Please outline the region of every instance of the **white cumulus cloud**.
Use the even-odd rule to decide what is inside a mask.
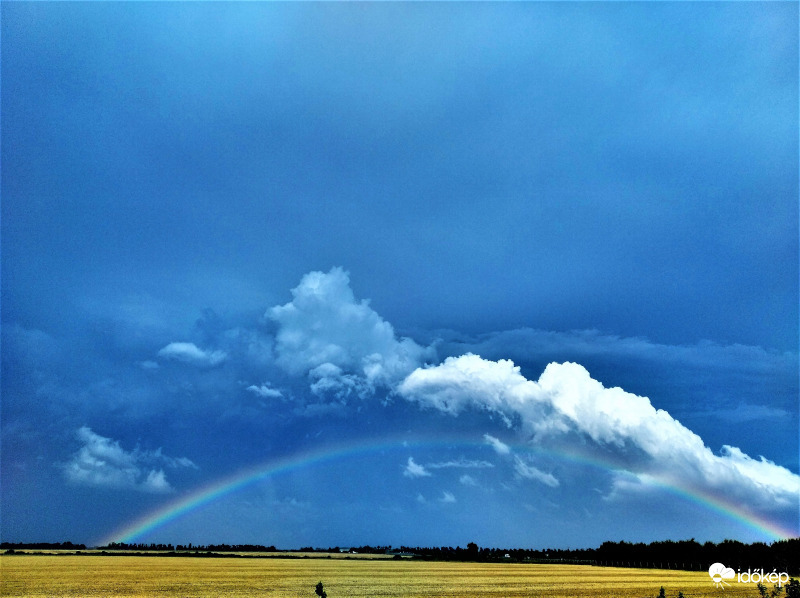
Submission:
[[[490,435],[488,434],[484,434],[484,438],[487,443],[492,446],[496,453],[503,455],[510,453],[510,447],[495,437]]]
[[[410,478],[427,477],[432,475],[423,465],[417,464],[414,460],[410,456],[403,472],[403,475]]]
[[[258,386],[252,384],[245,389],[262,398],[280,398],[284,395],[279,390],[272,388],[268,383],[264,383]]]
[[[373,393],[374,387],[365,377],[354,374],[345,373],[342,368],[331,363],[324,363],[309,371],[308,376],[312,393],[319,397],[333,397],[344,403],[350,397],[365,398]]]
[[[514,470],[522,478],[538,481],[550,487],[559,487],[559,481],[551,474],[543,472],[534,466],[523,461],[519,456],[515,456]]]
[[[158,493],[164,493],[171,492],[173,489],[167,481],[164,471],[159,469],[160,470],[150,470],[143,482],[140,483],[138,488],[134,487],[134,488],[149,492]]]
[[[446,504],[451,504],[456,502],[456,498],[452,493],[447,491],[443,491],[442,495],[439,499],[439,502]]]
[[[197,367],[214,367],[221,364],[227,359],[227,354],[223,351],[218,350],[210,351],[201,349],[193,343],[187,342],[174,342],[167,345],[158,351],[158,356],[165,359],[169,359],[179,361]]]
[[[68,480],[77,484],[121,490],[133,490],[154,493],[167,493],[173,491],[162,468],[150,467],[155,463],[159,462],[171,467],[190,467],[196,469],[196,465],[187,458],[174,458],[163,455],[160,450],[147,452],[136,449],[132,451],[126,451],[120,446],[119,442],[95,433],[86,426],[79,428],[76,435],[82,445],[69,462],[60,466]]]
[[[537,381],[527,380],[510,360],[492,361],[470,354],[446,359],[441,365],[414,370],[399,386],[398,392],[408,400],[454,415],[468,408],[484,409],[502,415],[508,422],[514,417],[535,444],[545,445],[576,436],[582,440],[574,446],[590,455],[599,448],[631,472],[648,474],[684,488],[736,497],[758,508],[784,508],[796,503],[800,488],[800,476],[763,458],[754,459],[734,447],[724,447],[718,455],[704,445],[702,439],[663,410],[654,407],[648,398],[629,393],[619,388],[607,388],[589,375],[585,368],[575,363],[550,363]],[[533,477],[545,483],[557,481],[521,462],[516,462],[516,472],[523,477]]]

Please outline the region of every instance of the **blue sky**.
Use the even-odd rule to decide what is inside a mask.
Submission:
[[[259,543],[288,547],[372,544],[584,547],[607,540],[708,539],[769,540],[769,529],[798,534],[798,9],[796,3],[18,3],[2,4],[2,539],[10,541],[95,541],[241,470],[294,459],[298,465],[220,498],[140,537],[143,541]],[[302,454],[338,456],[304,463]]]

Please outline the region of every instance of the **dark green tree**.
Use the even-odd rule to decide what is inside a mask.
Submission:
[[[327,593],[324,591],[323,584],[321,581],[316,585],[315,590],[316,595],[320,597],[321,598],[327,598]]]
[[[764,598],[777,598],[782,592],[783,588],[776,585],[772,591],[768,593],[767,591],[767,587],[761,583],[757,583],[757,588],[761,597]]]

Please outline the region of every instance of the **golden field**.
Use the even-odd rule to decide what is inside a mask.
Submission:
[[[675,598],[680,590],[686,598],[759,596],[755,585],[734,583],[724,590],[715,588],[706,572],[614,568],[573,565],[435,562],[377,559],[308,558],[304,559],[65,555],[0,555],[0,596],[51,597],[140,597],[161,596],[186,598],[235,597],[316,598],[314,587],[321,580],[329,598],[396,597],[428,597],[473,598],[480,596],[503,598],[522,597],[573,598],[578,597],[655,598],[663,585],[669,598]]]

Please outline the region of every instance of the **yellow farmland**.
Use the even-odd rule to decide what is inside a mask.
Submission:
[[[662,585],[668,598],[675,598],[680,590],[686,598],[712,597],[721,598],[758,597],[755,585],[735,583],[723,590],[715,588],[706,572],[611,568],[587,566],[497,563],[491,564],[373,559],[281,559],[166,557],[147,556],[8,555],[0,557],[0,595],[34,597],[204,597],[316,598],[314,587],[321,580],[329,598],[428,597],[471,598],[486,596],[499,598],[530,597],[565,598],[596,597],[633,598],[656,597]]]

